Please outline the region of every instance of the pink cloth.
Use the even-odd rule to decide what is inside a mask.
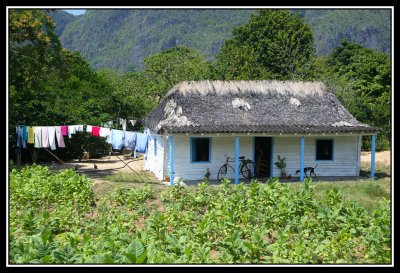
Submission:
[[[47,148],[49,147],[49,141],[48,128],[46,127],[41,127],[42,135],[42,147]]]
[[[55,132],[58,144],[58,147],[61,148],[65,147],[64,139],[63,137],[62,130],[62,126],[58,126],[56,127],[55,128]]]
[[[100,127],[94,126],[92,126],[92,135],[95,136],[99,137],[100,135]]]
[[[63,136],[69,135],[68,134],[68,126],[61,126],[62,137]]]

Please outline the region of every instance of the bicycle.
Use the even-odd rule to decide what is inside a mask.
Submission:
[[[256,167],[255,163],[251,160],[249,159],[245,159],[245,156],[241,156],[239,157],[240,163],[239,167],[240,173],[244,178],[249,179],[254,176],[253,175],[253,171],[257,168]],[[226,161],[220,168],[218,172],[217,179],[218,180],[222,179],[225,175],[226,175],[228,166],[235,172],[235,169],[228,163],[231,162],[236,162],[233,160],[229,160],[230,158],[225,153]]]

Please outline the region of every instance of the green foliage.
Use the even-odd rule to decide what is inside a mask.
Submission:
[[[160,53],[149,56],[144,59],[144,76],[148,79],[150,84],[149,89],[150,94],[158,103],[168,90],[182,81],[199,80],[211,80],[211,65],[196,50],[184,47],[173,47],[175,48],[168,49]]]
[[[78,17],[70,15],[61,10],[50,14],[57,24],[55,29],[65,47],[71,50],[78,50],[90,63],[96,69],[110,68],[125,72],[142,70],[144,58],[175,46],[187,46],[206,54],[211,59],[216,56],[225,40],[231,38],[233,28],[243,24],[248,21],[250,15],[256,12],[252,9],[183,9],[170,10],[155,9],[149,10],[145,9],[125,10],[88,10],[85,14]],[[304,21],[312,26],[315,47],[318,55],[326,56],[336,47],[340,45],[340,39],[347,38],[351,41],[360,43],[364,46],[372,49],[390,54],[391,46],[390,42],[391,32],[390,9],[304,9],[290,11],[299,14]],[[236,55],[241,56],[237,50]],[[244,46],[241,50],[247,50]]]
[[[298,10],[303,13],[301,17],[309,24],[313,27],[313,31],[315,42],[316,51],[318,55],[328,56],[336,47],[340,46],[340,40],[346,38],[351,41],[362,44],[362,45],[375,51],[383,52],[390,56],[391,48],[391,28],[390,15],[391,11],[388,9],[313,9],[309,10]]]
[[[126,9],[122,10],[89,10],[83,15],[64,26],[64,30],[59,37],[65,47],[72,50],[78,50],[88,60],[95,69],[111,68],[122,72],[143,70],[145,57],[155,54],[176,46],[183,46],[193,48],[205,54],[209,57],[215,56],[224,39],[231,37],[232,28],[245,22],[253,10],[237,10],[187,9],[183,10],[177,9]],[[56,29],[63,26],[63,22],[58,21]]]
[[[79,192],[86,192],[87,180],[71,172],[52,174],[45,168],[34,166],[19,172],[15,170],[10,173],[10,263],[72,264],[77,263],[115,263],[119,264],[144,263],[302,263],[373,263],[386,264],[391,262],[390,203],[384,200],[375,210],[369,212],[355,203],[343,200],[341,192],[336,189],[327,190],[322,199],[317,201],[314,191],[315,186],[308,177],[299,190],[292,189],[286,184],[280,184],[277,179],[271,179],[264,184],[254,179],[250,184],[229,185],[230,180],[223,180],[223,185],[214,187],[201,182],[196,190],[190,190],[186,187],[173,187],[162,190],[160,209],[147,210],[147,204],[154,202],[155,190],[149,184],[134,189],[121,187],[96,200],[95,206],[87,207],[84,214],[71,214],[70,226],[62,225],[65,215],[57,207],[62,207],[67,195],[72,203],[83,205],[93,198],[87,194],[85,199],[77,198]],[[75,191],[64,191],[55,197],[47,193],[51,176],[68,183],[75,181]],[[27,181],[29,188],[22,181]]]
[[[377,127],[383,129],[378,136],[378,148],[387,148],[391,145],[383,145],[391,142],[391,60],[383,53],[375,52],[358,44],[342,40],[341,46],[335,49],[325,60],[320,59],[318,63],[320,79],[326,82],[327,86],[331,89],[343,104],[356,119],[371,126]],[[364,137],[363,148],[367,148],[368,139]]]
[[[78,206],[82,209],[88,209],[93,202],[94,194],[90,187],[90,182],[86,177],[78,175],[71,169],[65,170],[55,174],[51,173],[49,168],[33,164],[31,167],[27,166],[19,171],[13,169],[10,174],[10,208],[21,209],[27,207],[34,209],[42,209],[51,208],[57,205],[74,205]]]
[[[286,161],[285,163],[286,158],[281,158],[279,154],[278,156],[278,161],[274,163],[277,167],[283,171],[285,170],[286,166]]]
[[[217,70],[218,76],[222,79],[253,80],[270,79],[279,80],[308,79],[312,77],[312,61],[314,57],[313,37],[311,27],[296,15],[286,10],[259,10],[256,14],[250,16],[249,22],[234,29],[233,34],[233,38],[226,40],[217,57]]]

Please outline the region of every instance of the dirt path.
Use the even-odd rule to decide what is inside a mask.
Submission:
[[[389,165],[390,165],[391,160],[390,162],[391,155],[390,151],[384,151],[380,152],[376,152],[375,156],[375,160],[376,164]],[[371,158],[371,152],[361,152],[361,163],[363,163],[370,164]]]
[[[114,174],[119,173],[131,173],[144,171],[144,161],[142,157],[125,159],[122,154],[117,156],[108,156],[97,159],[77,160],[73,160],[66,162],[66,166],[55,162],[47,164],[42,164],[48,166],[50,170],[55,171],[71,168],[77,168],[77,171],[86,175],[92,179],[95,183],[99,183],[104,181],[104,177]]]

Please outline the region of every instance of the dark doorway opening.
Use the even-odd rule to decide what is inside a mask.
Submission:
[[[255,153],[254,152],[255,158],[254,158],[256,166],[255,175],[255,176],[260,178],[269,177],[271,176],[271,168],[272,142],[272,138],[270,137],[255,137],[255,147],[254,145]]]

